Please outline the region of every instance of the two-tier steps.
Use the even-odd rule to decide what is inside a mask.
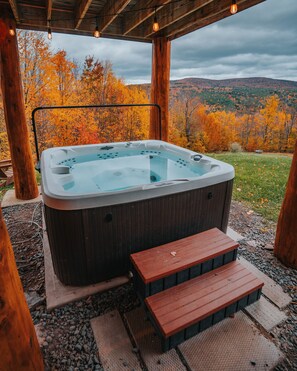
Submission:
[[[218,322],[259,299],[263,283],[236,260],[238,244],[219,230],[215,228],[208,231],[131,255],[134,273],[134,284],[139,295],[148,310],[148,314],[162,341],[162,349],[166,351]]]

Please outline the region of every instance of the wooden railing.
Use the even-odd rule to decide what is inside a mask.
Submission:
[[[11,158],[6,160],[0,160],[0,186],[7,186],[13,183],[13,174]]]

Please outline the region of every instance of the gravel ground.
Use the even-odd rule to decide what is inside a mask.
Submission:
[[[102,370],[94,338],[90,325],[90,319],[117,308],[122,315],[140,304],[130,283],[119,288],[88,297],[88,298],[49,312],[46,310],[44,284],[44,271],[42,247],[41,203],[5,208],[3,212],[11,238],[19,271],[25,291],[31,306],[31,312],[41,343],[46,370]],[[230,226],[245,237],[240,246],[239,253],[282,286],[293,298],[293,302],[286,310],[289,319],[281,325],[274,328],[270,334],[276,343],[285,354],[285,360],[275,369],[280,370],[297,370],[297,271],[285,267],[275,259],[271,250],[275,231],[275,224],[270,223],[238,202],[232,202],[230,218]]]

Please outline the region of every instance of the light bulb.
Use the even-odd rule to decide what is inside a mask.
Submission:
[[[48,39],[51,40],[52,38],[52,33],[50,28],[48,28]]]
[[[153,26],[153,31],[155,32],[159,31],[160,27],[159,26],[159,22],[158,24],[157,19],[155,16]]]
[[[100,33],[97,25],[96,28],[94,32],[94,36],[95,38],[99,38],[100,37]]]
[[[232,15],[237,13],[238,9],[238,7],[236,1],[237,0],[233,0],[231,5],[230,8],[230,12]]]
[[[9,33],[11,36],[15,36],[15,30],[11,27],[10,26]]]

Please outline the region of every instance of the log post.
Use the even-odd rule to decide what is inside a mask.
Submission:
[[[21,282],[18,273],[12,248],[0,206],[0,351],[0,370],[22,370],[35,371],[44,369],[42,357],[31,316],[25,298]]]
[[[1,11],[0,26],[0,61],[1,83],[4,111],[14,176],[15,192],[17,198],[25,200],[34,198],[38,196],[38,191],[30,144],[28,129],[26,121],[20,67],[16,33],[14,20],[5,12]],[[12,26],[15,32],[14,36],[10,35],[9,30]]]
[[[275,256],[283,263],[287,266],[297,268],[297,142],[296,140],[295,148],[285,195],[278,220],[275,243],[274,252]]]
[[[159,104],[161,108],[162,137],[162,140],[168,141],[169,106],[170,60],[171,42],[165,37],[160,37],[153,40],[152,61],[151,97],[151,103]],[[150,139],[158,139],[160,138],[158,113],[156,108],[152,108],[150,118]]]

